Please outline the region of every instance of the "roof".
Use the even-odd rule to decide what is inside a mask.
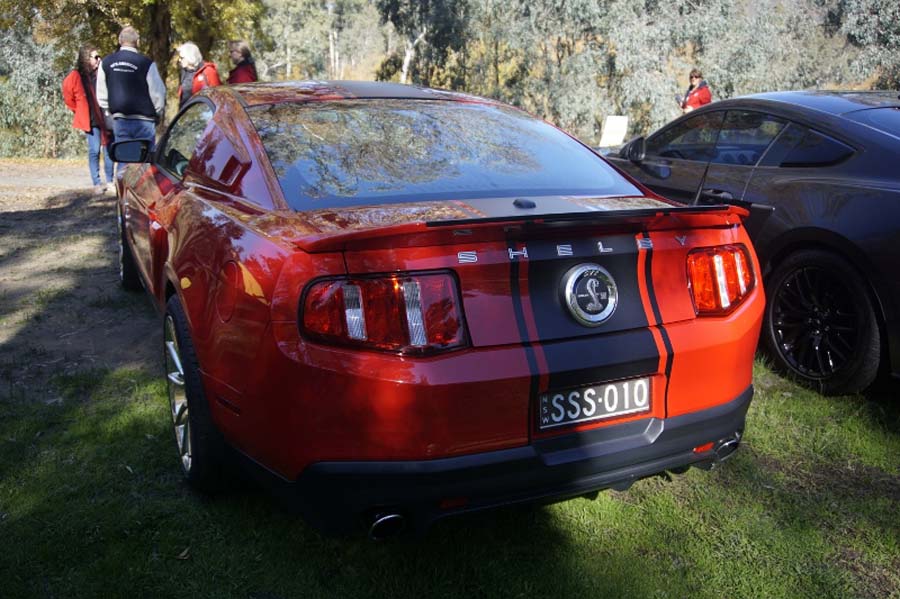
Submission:
[[[497,103],[492,100],[462,93],[403,84],[384,82],[356,81],[285,81],[234,85],[227,88],[238,94],[247,106],[267,104],[353,99],[408,99],[453,101],[473,103]]]
[[[807,91],[769,92],[744,96],[735,100],[761,100],[789,104],[834,115],[840,115],[864,109],[883,107],[900,107],[900,91],[814,91]]]

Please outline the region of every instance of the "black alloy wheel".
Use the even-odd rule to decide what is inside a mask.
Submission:
[[[879,330],[868,285],[852,266],[838,255],[819,250],[804,250],[792,254],[775,267],[767,283],[767,302],[763,334],[766,348],[780,370],[826,395],[859,393],[873,382],[877,374],[881,349]]]

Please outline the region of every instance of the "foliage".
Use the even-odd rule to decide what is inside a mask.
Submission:
[[[40,157],[69,156],[84,151],[85,143],[82,134],[71,127],[72,113],[66,108],[61,95],[61,83],[69,69],[54,69],[51,65],[59,63],[65,54],[54,45],[49,43],[39,44],[30,33],[22,28],[0,30],[0,156]]]
[[[266,0],[267,13],[262,27],[267,33],[268,40],[259,39],[257,46],[266,48],[259,54],[258,67],[262,78],[275,79],[346,79],[361,78],[370,79],[382,54],[388,32],[386,28],[377,26],[378,14],[372,2],[365,0]]]
[[[895,0],[842,0],[833,12],[841,23],[841,29],[851,43],[861,48],[861,54],[853,64],[856,74],[867,79],[874,78],[878,87],[900,89],[900,4]]]
[[[81,0],[34,0],[30,2],[15,0],[0,0],[0,27],[9,27],[13,22],[25,26],[32,25],[45,28],[49,37],[58,40],[61,48],[72,53],[84,42],[92,42],[105,53],[113,52],[117,45],[117,36],[122,27],[131,24],[141,33],[141,49],[153,59],[165,79],[176,46],[186,41],[195,41],[205,56],[216,50],[222,52],[226,40],[245,38],[257,31],[263,8],[260,0],[105,0],[101,2],[85,2]]]
[[[690,68],[701,68],[716,99],[777,89],[900,87],[900,5],[894,0],[589,0],[159,0],[110,0],[98,3],[79,0],[0,0],[0,27],[33,25],[45,38],[58,39],[53,53],[35,57],[47,72],[62,72],[82,40],[93,40],[106,52],[113,50],[120,25],[131,21],[143,34],[144,48],[164,71],[172,72],[174,45],[192,38],[209,58],[218,60],[222,73],[229,68],[224,41],[233,37],[251,40],[262,79],[360,79],[397,80],[471,92],[513,103],[571,131],[589,143],[598,137],[604,116],[615,114],[629,115],[633,134],[648,132],[680,114],[674,95],[684,93]]]
[[[410,74],[413,81],[429,85],[437,69],[443,67],[451,53],[460,51],[466,46],[469,5],[468,0],[376,0],[382,23],[391,23],[403,40],[404,45],[399,80],[405,84]],[[388,76],[387,66],[396,62],[389,58],[380,68],[383,75]],[[456,80],[454,87],[462,84],[462,80]]]

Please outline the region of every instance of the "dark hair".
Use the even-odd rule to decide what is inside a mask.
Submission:
[[[246,41],[242,40],[233,40],[228,43],[229,50],[235,50],[239,51],[244,59],[252,62],[252,58],[251,51],[249,45]]]
[[[90,44],[84,44],[79,49],[77,58],[75,68],[82,75],[86,76],[90,75],[92,71],[91,58],[92,53],[96,52],[97,48]]]
[[[695,68],[693,69],[692,69],[689,75],[690,78],[697,77],[703,80],[703,76],[700,70],[696,68]]]

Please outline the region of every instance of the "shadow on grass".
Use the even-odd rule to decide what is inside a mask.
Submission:
[[[888,376],[881,376],[863,395],[867,401],[866,408],[872,419],[882,424],[884,428],[896,434],[900,434],[900,379],[892,378]]]
[[[183,484],[169,428],[164,383],[139,371],[89,371],[55,381],[65,399],[60,405],[20,406],[0,421],[0,442],[4,444],[0,465],[0,568],[9,596],[125,596],[136,587],[149,596],[237,596],[260,597],[343,596],[401,597],[647,595],[666,583],[658,577],[646,577],[645,556],[610,544],[610,538],[585,534],[579,521],[598,505],[581,499],[569,503],[574,512],[554,507],[520,506],[448,520],[437,525],[423,538],[401,538],[381,545],[362,539],[326,539],[280,508],[268,493],[249,487],[212,500],[195,495]],[[688,536],[669,540],[682,544],[691,540]]]

